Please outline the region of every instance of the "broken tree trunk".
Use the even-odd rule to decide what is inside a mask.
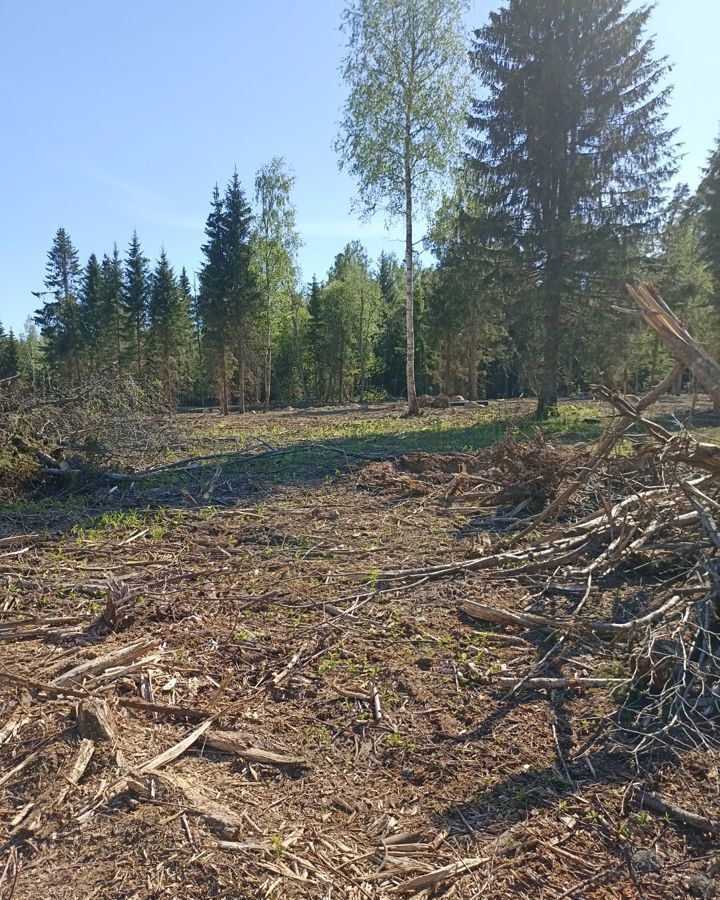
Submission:
[[[650,285],[641,282],[635,285],[626,285],[628,292],[637,305],[643,320],[655,333],[674,357],[690,370],[697,381],[701,383],[712,399],[716,411],[720,411],[720,366],[702,347],[697,344],[660,296]]]

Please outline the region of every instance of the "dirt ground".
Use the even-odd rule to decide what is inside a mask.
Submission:
[[[459,612],[458,603],[472,598],[505,609],[563,611],[570,598],[552,593],[547,579],[498,578],[480,573],[398,587],[388,572],[477,556],[498,540],[497,513],[456,503],[423,482],[424,457],[387,460],[400,454],[442,452],[446,472],[472,454],[472,472],[496,478],[487,447],[513,424],[526,429],[529,403],[443,411],[410,422],[397,407],[282,411],[265,416],[198,413],[174,418],[160,441],[134,439],[120,461],[146,476],[62,492],[0,510],[0,897],[18,900],[100,898],[388,898],[399,896],[474,898],[666,898],[714,895],[718,839],[640,807],[633,790],[639,772],[600,727],[618,703],[609,690],[530,690],[510,696],[500,677],[525,675],[549,648],[544,632],[482,625]],[[642,761],[645,784],[687,809],[720,821],[719,756],[690,749]],[[615,646],[577,645],[550,674],[595,677],[617,670]],[[590,405],[563,413],[555,436],[570,446],[598,431],[603,415]],[[632,596],[601,584],[592,599],[599,612],[668,590],[650,573]],[[111,721],[106,738],[78,723],[90,698],[107,700]],[[147,468],[215,454],[225,455],[155,472]],[[666,420],[688,411],[676,402],[660,411]]]

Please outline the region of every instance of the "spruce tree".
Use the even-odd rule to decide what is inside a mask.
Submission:
[[[309,324],[309,342],[311,357],[311,367],[312,391],[314,399],[319,401],[324,398],[325,390],[325,370],[321,363],[322,329],[322,289],[315,274],[307,290],[307,308],[310,319]]]
[[[702,250],[704,259],[713,278],[715,301],[716,305],[720,311],[720,139],[717,140],[716,146],[709,158],[697,194],[697,203],[700,213],[699,220]]]
[[[7,378],[11,378],[20,374],[20,360],[19,345],[11,328],[7,336],[0,337],[0,379]],[[0,324],[0,336],[2,333],[2,327]]]
[[[64,228],[59,228],[47,256],[45,286],[53,299],[45,301],[33,318],[40,327],[44,340],[44,350],[49,367],[63,374],[79,378],[81,374],[81,358],[82,334],[77,305],[77,285],[80,269],[78,255],[69,235]]]
[[[143,342],[146,325],[149,288],[149,262],[142,252],[137,232],[134,231],[126,256],[124,268],[123,298],[127,330],[127,354],[136,377],[140,378],[143,370]]]
[[[257,280],[252,264],[251,238],[252,212],[235,170],[225,192],[223,208],[223,249],[225,276],[225,291],[229,329],[237,366],[239,412],[245,412],[246,366],[254,317],[257,313],[260,298]]]
[[[221,414],[229,415],[229,377],[227,356],[230,343],[227,291],[227,268],[225,262],[224,242],[225,228],[224,205],[217,184],[213,191],[210,213],[207,219],[205,229],[206,241],[202,248],[204,259],[200,272],[199,310],[203,321],[203,335],[207,356],[218,385],[218,396]]]
[[[382,252],[378,264],[377,280],[383,301],[383,328],[377,352],[381,368],[381,385],[392,396],[400,396],[405,375],[406,350],[405,345],[405,300],[403,293],[405,275],[395,255]]]
[[[470,126],[475,130],[474,151],[480,168],[498,186],[498,207],[511,216],[516,244],[524,250],[528,273],[535,273],[543,321],[542,368],[538,389],[538,412],[542,415],[557,403],[559,358],[566,310],[579,302],[601,270],[610,247],[623,245],[655,224],[667,180],[674,170],[673,134],[664,127],[668,93],[661,85],[669,67],[654,56],[654,43],[645,33],[651,7],[633,8],[628,0],[508,0],[476,34],[471,62],[487,94],[475,102]]]
[[[104,254],[101,266],[101,276],[99,284],[99,345],[101,349],[103,364],[117,371],[123,370],[126,356],[127,317],[125,312],[122,264],[117,244],[114,244],[112,255]]]
[[[178,283],[181,294],[186,300],[190,319],[192,338],[192,368],[193,394],[194,402],[198,401],[204,405],[206,397],[207,381],[207,375],[202,342],[203,337],[202,320],[199,296],[191,284],[185,268],[182,268]]]
[[[152,276],[148,314],[148,337],[149,361],[156,376],[161,385],[166,403],[173,408],[177,404],[181,389],[188,377],[188,359],[190,328],[188,297],[180,288],[168,260],[166,252],[163,248]]]
[[[91,370],[97,367],[99,352],[100,329],[102,325],[101,305],[101,287],[102,275],[97,256],[92,253],[82,273],[79,295],[79,306],[83,340],[83,354],[87,365]]]

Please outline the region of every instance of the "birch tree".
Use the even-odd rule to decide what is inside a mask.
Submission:
[[[466,106],[467,69],[462,16],[468,4],[463,0],[349,0],[344,13],[343,27],[348,39],[343,73],[348,88],[339,137],[335,143],[343,165],[359,180],[359,202],[369,216],[381,207],[391,219],[402,217],[405,225],[406,331],[406,372],[409,413],[419,413],[415,387],[414,288],[413,226],[416,207],[426,206],[438,178],[448,170],[457,154]]]
[[[273,340],[278,318],[292,313],[292,299],[296,289],[297,275],[296,255],[301,243],[296,228],[295,209],[289,196],[296,179],[288,172],[283,158],[275,157],[258,171],[255,181],[256,218],[257,226],[254,243],[255,255],[264,310],[263,318],[264,346],[263,378],[264,384],[264,411],[268,412],[270,404]]]

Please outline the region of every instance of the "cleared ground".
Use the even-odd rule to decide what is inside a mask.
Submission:
[[[474,599],[515,611],[538,605],[557,614],[569,607],[570,598],[545,594],[545,583],[474,575],[397,587],[385,572],[474,557],[499,540],[497,514],[454,503],[425,475],[469,465],[478,477],[499,478],[489,447],[501,439],[533,436],[532,403],[519,401],[404,418],[400,407],[383,405],[244,415],[188,414],[129,436],[112,454],[111,469],[141,472],[143,477],[53,489],[52,495],[16,503],[0,512],[0,826],[4,843],[1,896],[76,898],[387,898],[395,896],[493,897],[679,897],[713,888],[715,842],[696,830],[640,809],[633,799],[631,766],[598,727],[619,702],[609,690],[527,690],[510,697],[501,677],[522,676],[548,651],[547,635],[505,627],[487,629],[458,612],[458,601]],[[689,751],[647,761],[663,797],[720,820],[720,779],[717,754]],[[542,432],[569,447],[599,434],[606,410],[595,404],[566,404]],[[556,674],[603,677],[623,674],[612,645],[576,647]],[[76,719],[85,694],[110,702],[112,739],[83,743]],[[683,400],[662,404],[658,414],[666,426],[688,416],[709,435],[718,425],[704,405]],[[600,612],[664,590],[650,575],[631,598],[608,585],[593,598]],[[197,731],[197,737],[168,761],[157,757]],[[73,676],[67,673],[91,659],[101,663]],[[103,664],[102,657],[117,648],[126,651]]]

